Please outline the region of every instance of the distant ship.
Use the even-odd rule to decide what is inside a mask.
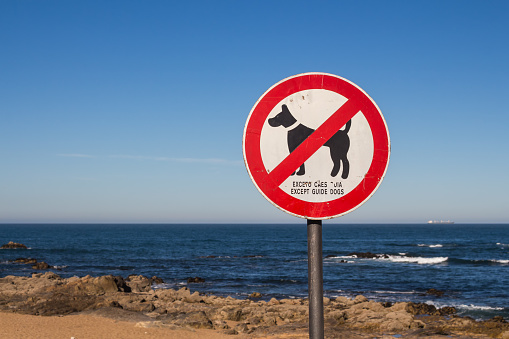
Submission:
[[[446,220],[447,221],[441,220],[430,220],[426,223],[431,224],[454,224],[454,221]]]

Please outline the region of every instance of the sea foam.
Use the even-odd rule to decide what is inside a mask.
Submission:
[[[490,260],[490,261],[502,264],[509,264],[509,260]]]
[[[504,307],[495,307],[487,306],[475,305],[472,304],[468,305],[462,305],[454,306],[461,309],[472,310],[491,311],[499,311],[504,310]]]
[[[441,244],[418,244],[419,247],[423,247],[436,248],[440,248],[444,246]]]
[[[448,260],[448,257],[432,257],[428,258],[424,257],[415,257],[395,256],[389,256],[388,260],[393,262],[402,263],[407,263],[428,264],[437,264],[445,262]]]

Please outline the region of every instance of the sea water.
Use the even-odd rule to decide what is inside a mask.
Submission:
[[[177,288],[188,286],[191,290],[245,299],[253,292],[260,292],[265,300],[272,298],[307,298],[307,230],[305,221],[297,224],[29,224],[0,224],[0,245],[12,241],[26,244],[30,249],[0,250],[0,277],[11,275],[29,276],[35,271],[31,266],[11,262],[19,257],[34,258],[55,267],[53,271],[63,277],[112,274],[126,277],[131,274],[161,277],[165,283],[154,287],[159,288]],[[332,298],[340,296],[352,297],[361,294],[375,301],[402,301],[425,302],[439,307],[455,306],[459,314],[484,319],[499,315],[509,319],[509,225],[466,224],[440,225],[396,224],[333,224],[325,221],[323,225],[324,295]],[[369,252],[377,254],[377,258],[357,258],[352,252]],[[205,283],[187,283],[187,277],[202,277]],[[431,288],[445,292],[442,296],[429,295],[425,292]]]

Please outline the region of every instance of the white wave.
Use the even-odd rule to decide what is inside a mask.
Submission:
[[[402,263],[407,263],[428,264],[437,264],[448,261],[448,257],[433,257],[429,258],[421,257],[416,257],[396,256],[389,256],[389,259],[385,259],[393,262]]]
[[[335,257],[324,258],[324,261],[334,262],[349,263],[353,263],[353,261],[346,259],[353,259],[357,257],[355,256],[333,256]]]
[[[509,264],[509,260],[490,260],[490,261],[503,264]]]
[[[503,247],[509,247],[509,244],[506,244],[498,242],[498,243],[495,244]]]
[[[476,305],[471,304],[469,305],[462,305],[454,306],[457,308],[469,310],[474,310],[491,311],[489,310],[499,311],[504,310],[504,307],[495,307]]]
[[[331,259],[343,259],[343,260],[356,258],[356,256],[337,256]]]
[[[418,244],[419,247],[423,247],[436,248],[440,248],[444,246],[441,244]]]
[[[414,294],[418,292],[412,291],[382,291],[376,290],[372,292],[378,294]]]

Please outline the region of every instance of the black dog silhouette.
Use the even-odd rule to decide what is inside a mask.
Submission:
[[[330,155],[334,165],[330,176],[335,177],[338,173],[340,169],[340,162],[343,162],[343,169],[341,177],[347,180],[349,173],[349,162],[347,158],[347,154],[350,146],[350,140],[347,134],[351,126],[351,120],[349,120],[345,126],[345,130],[340,130],[333,135],[324,145],[330,148]],[[287,135],[288,147],[291,154],[300,144],[314,132],[314,130],[301,124],[299,124],[288,131]],[[282,105],[282,111],[272,118],[267,121],[271,127],[277,127],[281,126],[288,128],[295,124],[297,121],[293,116],[286,105]],[[292,174],[303,175],[305,174],[305,167],[303,163],[297,172]]]

